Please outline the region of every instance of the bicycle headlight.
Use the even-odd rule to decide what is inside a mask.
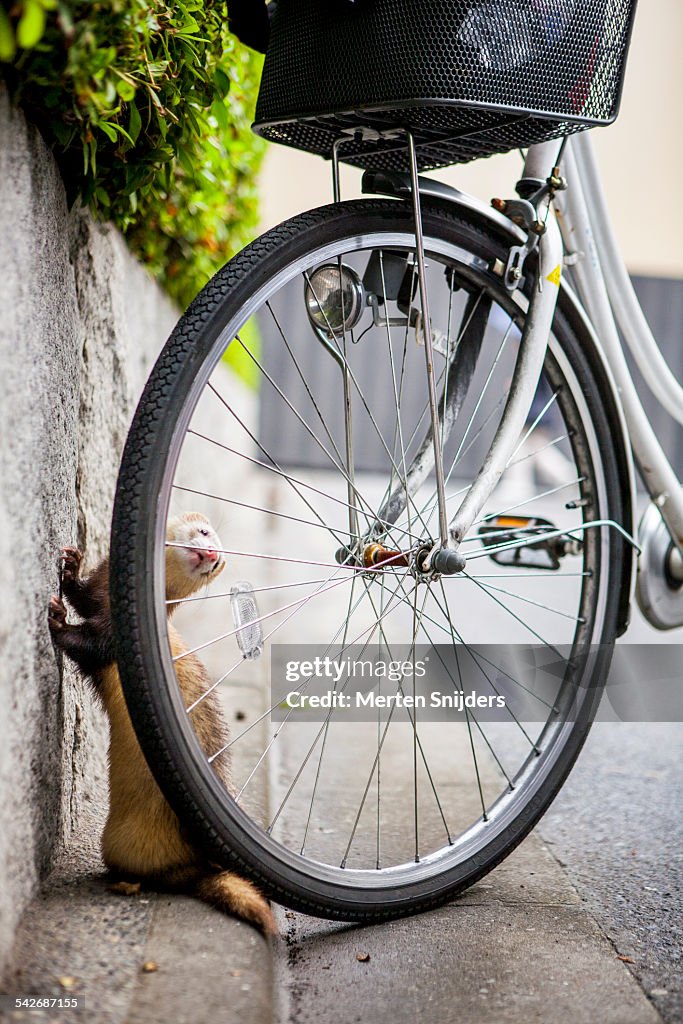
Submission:
[[[364,290],[359,277],[354,270],[342,264],[327,264],[319,267],[309,275],[305,287],[305,300],[308,317],[315,328],[320,329],[329,335],[340,335],[344,330],[350,331],[358,322],[362,314],[364,305]]]

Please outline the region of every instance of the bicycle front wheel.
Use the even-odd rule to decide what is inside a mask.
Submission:
[[[493,868],[531,829],[565,780],[594,715],[615,634],[624,540],[609,527],[583,528],[588,521],[623,519],[603,385],[559,302],[537,397],[516,451],[480,519],[464,543],[466,570],[451,578],[431,574],[423,558],[439,535],[431,432],[410,210],[400,202],[366,200],[312,211],[276,228],[239,254],[209,283],[180,321],[150,377],[132,426],[121,468],[112,533],[112,604],[121,676],[133,724],[152,770],[171,804],[213,857],[253,878],[276,900],[313,914],[352,920],[379,920],[437,906]],[[523,289],[511,297],[492,269],[505,255],[505,240],[439,204],[424,204],[424,230],[448,512],[452,516],[479,467],[500,420],[528,306]],[[203,512],[221,534],[228,583],[194,596],[176,614],[181,631],[210,673],[203,690],[189,702],[181,687],[167,617],[166,528],[170,515],[189,510]],[[364,682],[365,691],[393,698],[350,720],[340,705],[297,714],[280,686],[293,659],[299,674],[288,690],[306,691],[316,655],[322,665],[346,663],[347,676],[328,680],[331,693],[346,692],[349,658],[403,665],[389,677]],[[428,650],[439,663],[440,690],[465,694],[464,675],[487,693],[511,696],[494,721],[475,706],[432,716],[404,697],[417,694],[415,663]],[[540,651],[550,657],[554,687],[536,687],[502,664],[491,646]],[[231,737],[214,748],[200,718],[217,696],[231,723]],[[220,768],[231,760],[232,784]]]

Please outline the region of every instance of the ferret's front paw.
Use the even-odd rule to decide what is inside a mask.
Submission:
[[[79,577],[81,564],[83,556],[81,551],[75,547],[66,547],[61,550],[60,554],[62,578],[68,581],[76,581]]]
[[[62,600],[56,596],[52,596],[50,600],[48,611],[48,624],[49,628],[52,633],[60,632],[67,624],[67,610]]]

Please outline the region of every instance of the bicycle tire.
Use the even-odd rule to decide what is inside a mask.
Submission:
[[[140,745],[164,794],[183,821],[212,858],[256,881],[272,899],[310,914],[347,920],[380,921],[437,907],[479,879],[506,857],[535,825],[562,786],[586,738],[600,695],[600,687],[585,701],[541,785],[510,824],[473,857],[440,873],[426,873],[407,884],[358,888],[310,872],[307,866],[282,857],[265,836],[257,832],[238,806],[229,807],[217,791],[215,778],[186,731],[176,697],[159,681],[163,674],[150,568],[159,539],[158,508],[170,438],[184,414],[189,388],[201,373],[226,323],[248,304],[256,288],[282,272],[313,247],[329,240],[348,239],[367,231],[410,231],[411,212],[400,202],[365,200],[323,208],[296,217],[263,236],[238,255],[207,285],[180,320],[152,372],[135,415],[122,460],[112,526],[111,561],[111,598],[118,664],[128,708]],[[595,438],[610,437],[612,410],[597,367],[592,364],[578,324],[571,324],[561,297],[552,331],[560,351],[579,384]],[[504,256],[505,240],[490,228],[439,203],[425,203],[423,214],[426,240],[443,238],[489,265]],[[601,647],[601,671],[606,670],[616,631],[624,542],[615,532],[603,530],[607,555],[600,567],[602,611],[599,635],[592,640]],[[598,457],[605,495],[600,518],[623,520],[617,463],[610,446],[601,443]],[[490,274],[485,274],[488,288],[501,287]]]

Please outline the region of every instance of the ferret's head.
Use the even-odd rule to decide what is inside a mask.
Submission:
[[[168,520],[166,539],[171,546],[166,547],[166,592],[168,600],[185,598],[209,583],[221,573],[225,565],[225,560],[220,550],[222,546],[218,536],[206,517],[199,513],[186,513]]]

